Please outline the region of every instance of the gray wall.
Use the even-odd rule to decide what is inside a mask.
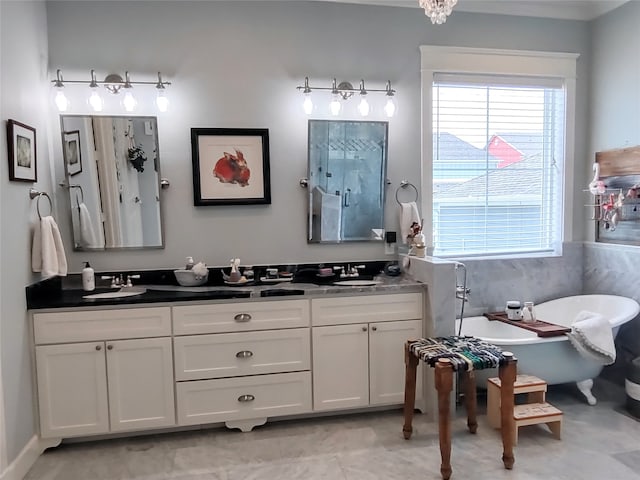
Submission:
[[[389,128],[389,172],[391,197],[402,178],[420,184],[420,100],[419,45],[427,44],[576,52],[581,54],[579,61],[576,158],[586,158],[588,83],[590,65],[589,24],[581,22],[456,13],[442,26],[434,26],[416,9],[304,2],[165,2],[49,1],[45,2],[13,2],[0,0],[2,80],[1,119],[14,118],[35,126],[38,133],[39,181],[35,186],[53,193],[57,204],[68,205],[68,194],[55,186],[64,176],[57,114],[53,110],[48,94],[47,56],[50,72],[61,67],[66,78],[87,78],[91,67],[101,73],[130,71],[133,78],[152,79],[159,69],[172,80],[170,113],[158,116],[162,172],[173,184],[165,193],[166,250],[107,253],[68,253],[71,271],[79,272],[85,259],[98,270],[176,267],[190,254],[210,264],[226,264],[231,257],[240,256],[245,263],[363,260],[384,258],[383,246],[366,244],[331,246],[306,244],[306,192],[298,187],[298,178],[306,176],[307,123],[296,88],[308,74],[315,84],[328,85],[333,76],[355,82],[364,77],[369,87],[382,86],[388,78],[398,90],[398,111]],[[32,410],[31,365],[23,287],[36,279],[29,269],[30,224],[35,212],[27,196],[28,184],[8,182],[5,138],[0,134],[0,179],[1,183],[0,230],[0,338],[8,460],[13,460],[35,431]],[[220,207],[192,207],[190,127],[267,127],[271,132],[272,206]],[[387,204],[388,228],[396,228],[396,204],[392,201]],[[69,113],[88,113],[81,97],[71,98],[75,105]],[[66,245],[71,246],[69,224],[58,214]],[[576,179],[576,205],[582,204],[583,179]],[[573,231],[584,231],[584,217],[576,214]],[[140,108],[140,115],[155,115],[155,110]]]
[[[632,1],[595,21],[592,29],[593,67],[592,71],[590,157],[592,163],[595,151],[640,145],[640,28],[640,2]],[[608,293],[628,296],[640,301],[640,270],[640,247],[586,243],[585,248],[584,287],[585,293]],[[640,321],[636,319],[622,327],[617,338],[618,351],[621,357],[618,363],[624,363],[640,355]],[[587,238],[594,240],[593,222],[587,222]],[[587,218],[589,212],[581,212]]]
[[[31,183],[9,182],[6,137],[3,133],[0,140],[0,355],[5,414],[4,420],[5,426],[4,439],[9,463],[15,458],[34,434],[33,393],[31,378],[31,362],[30,331],[28,327],[24,287],[36,279],[30,269],[31,223],[36,218],[34,201],[29,200],[28,191]],[[2,0],[0,4],[0,56],[2,63],[0,82],[0,116],[4,130],[6,119],[13,119],[36,128],[37,182],[33,187],[52,193],[49,163],[50,159],[48,126],[47,31],[45,2],[15,2]],[[42,213],[48,212],[48,206],[44,200]]]
[[[389,78],[397,89],[398,111],[389,128],[389,194],[391,199],[402,178],[420,184],[420,96],[419,45],[432,44],[579,52],[578,98],[587,98],[589,54],[588,25],[583,22],[532,19],[456,12],[444,26],[433,26],[418,9],[307,2],[48,2],[50,69],[62,68],[66,77],[86,77],[91,66],[101,72],[130,70],[131,76],[163,71],[174,83],[169,90],[172,102],[170,113],[159,116],[160,155],[163,175],[171,179],[172,187],[164,192],[167,248],[162,251],[70,254],[71,270],[80,271],[82,260],[90,260],[95,269],[155,268],[181,265],[186,254],[211,264],[226,264],[229,258],[240,256],[244,264],[259,263],[384,259],[382,244],[310,245],[306,243],[306,193],[298,185],[298,178],[306,176],[307,119],[301,108],[302,97],[295,89],[308,74],[314,84],[328,85],[333,76],[355,82],[364,77],[369,87],[380,86]],[[190,127],[268,127],[270,132],[272,189],[272,206],[192,207]],[[577,138],[585,138],[587,105],[579,102]],[[387,228],[397,228],[397,205],[387,201]],[[584,158],[585,145],[576,146],[577,158]],[[54,161],[60,161],[61,149],[55,144]]]

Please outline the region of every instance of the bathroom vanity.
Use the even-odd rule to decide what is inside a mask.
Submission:
[[[80,296],[74,306],[68,294],[64,302],[32,309],[36,373],[41,437],[55,441],[63,438],[209,424],[221,424],[247,431],[271,418],[403,404],[404,383],[403,342],[424,335],[424,285],[408,280],[388,279],[380,285],[365,287],[295,285],[304,295],[261,298],[259,287],[247,287],[248,298],[188,300],[165,291],[164,301],[150,301],[142,295],[85,307]],[[418,387],[418,400],[422,399],[422,389]]]

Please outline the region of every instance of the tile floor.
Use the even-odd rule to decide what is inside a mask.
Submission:
[[[269,423],[249,433],[220,429],[201,430],[123,439],[64,444],[43,454],[24,480],[298,480],[351,480],[440,479],[437,426],[418,414],[414,420],[414,436],[406,442],[401,434],[402,412],[394,411]],[[514,471],[502,469],[500,434],[488,428],[485,415],[479,417],[480,428],[475,436],[467,433],[463,410],[453,424],[452,479],[571,480],[640,480],[640,422],[620,413],[625,398],[623,389],[599,379],[594,390],[600,401],[596,407],[588,406],[572,386],[551,387],[547,399],[565,412],[562,441],[555,440],[544,426],[521,427]],[[479,396],[480,412],[485,398]]]

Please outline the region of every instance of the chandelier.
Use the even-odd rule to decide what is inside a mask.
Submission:
[[[447,18],[452,12],[453,7],[457,4],[457,0],[419,0],[419,5],[425,10],[425,14],[430,18],[432,24],[441,24],[445,23]]]

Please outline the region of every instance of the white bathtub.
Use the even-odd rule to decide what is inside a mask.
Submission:
[[[482,316],[464,318],[461,334],[474,336],[499,346],[504,350],[513,352],[518,360],[518,372],[533,375],[543,379],[549,384],[576,382],[590,404],[595,404],[595,399],[591,394],[592,379],[598,376],[604,366],[595,361],[581,356],[564,335],[550,338],[540,338],[533,332],[497,321],[490,321]],[[542,303],[535,306],[536,315],[538,319],[569,327],[576,316],[582,310],[599,313],[610,321],[614,338],[621,325],[635,318],[640,311],[640,305],[635,300],[620,296],[595,294],[566,297]],[[497,371],[485,370],[476,373],[478,385],[486,387],[486,379],[491,376],[497,376]]]

